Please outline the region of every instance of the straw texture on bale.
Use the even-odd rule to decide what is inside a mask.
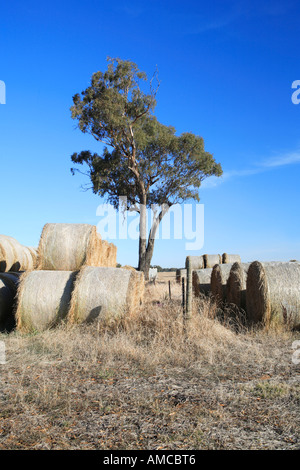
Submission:
[[[252,323],[258,323],[269,324],[271,320],[276,320],[282,323],[286,323],[290,326],[296,329],[300,329],[300,264],[291,262],[283,263],[262,263],[255,260],[249,267],[247,276],[246,289],[246,307],[248,320]]]
[[[18,273],[0,273],[0,331],[11,330],[14,326],[14,311],[15,301],[20,274]]]
[[[31,254],[33,265],[33,269],[37,269],[36,268],[38,265],[38,253],[37,248],[31,247],[27,247]]]
[[[16,260],[15,262],[11,268],[12,271],[22,271],[33,270],[34,268],[34,261],[31,252],[28,247],[23,246],[18,243],[16,243],[14,247],[14,248],[16,255]]]
[[[247,274],[250,264],[251,263],[245,263],[235,262],[232,266],[227,282],[226,291],[226,299],[229,304],[233,304],[240,310],[246,310],[246,288]]]
[[[206,268],[204,269],[196,270],[192,271],[192,282],[193,290],[195,297],[199,297],[204,294],[205,295],[207,295],[210,291],[211,280],[212,268]]]
[[[72,290],[76,276],[76,272],[64,271],[36,270],[29,272],[23,273],[17,293],[17,307],[16,311],[17,329],[24,331],[43,331],[57,325],[67,317],[70,304]]]
[[[90,322],[96,320],[102,321],[119,317],[133,312],[140,305],[140,301],[143,294],[142,289],[143,273],[134,270],[109,267],[92,267],[86,266],[81,269],[76,281],[72,295],[71,306],[68,319],[70,323],[79,323]]]
[[[204,264],[204,268],[213,268],[215,264],[220,264],[222,263],[222,259],[221,255],[217,254],[215,255],[211,255],[205,254],[204,256],[203,254]]]
[[[138,292],[136,295],[140,298],[140,304],[142,304],[144,300],[145,280],[144,273],[141,271],[139,271],[135,268],[129,265],[128,265],[121,266],[121,269],[125,269],[134,272],[137,280],[137,286],[136,288]]]
[[[2,272],[6,272],[10,270],[16,261],[16,253],[14,247],[14,242],[12,238],[4,235],[0,235],[0,271]]]
[[[12,272],[31,270],[36,267],[36,256],[30,248],[22,245],[17,240],[12,237],[4,235],[0,235],[0,272],[3,272],[14,271]]]
[[[135,271],[137,270],[133,267],[129,265],[124,265],[123,267],[122,265],[120,269],[125,269],[133,271]]]
[[[221,302],[221,303],[226,301],[226,284],[233,264],[217,264],[212,268],[211,281],[211,293],[217,302]]]
[[[97,234],[99,239],[99,246],[101,247],[100,252],[100,257],[97,266],[110,267],[116,267],[117,262],[116,258],[117,254],[117,247],[113,244],[105,240],[102,240],[99,234]]]
[[[236,262],[242,263],[241,262],[241,260],[240,255],[231,254],[223,253],[222,258],[222,263],[225,264],[231,263],[232,264]]]
[[[187,258],[186,256],[185,267],[186,269],[187,267],[188,262],[189,260],[189,265],[191,269],[192,270],[205,268],[203,256],[188,256]]]
[[[104,266],[116,264],[116,247],[101,238],[96,230],[96,226],[85,224],[63,224],[46,224],[43,229],[40,239],[38,250],[38,258],[39,260],[38,269],[43,270],[51,270],[74,271],[78,270],[83,266]]]

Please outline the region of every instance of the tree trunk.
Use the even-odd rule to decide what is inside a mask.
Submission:
[[[144,265],[145,267],[144,272],[145,280],[149,280],[149,274],[150,266],[153,254],[154,246],[155,239],[149,239],[145,255],[145,260]]]
[[[139,243],[139,258],[138,269],[139,271],[143,271],[145,274],[145,269],[146,247],[146,233],[147,217],[146,204],[140,204],[140,222]]]
[[[145,208],[145,213],[140,212],[140,228],[139,251],[139,270],[144,272],[145,280],[149,280],[149,271],[154,249],[155,238],[157,229],[163,217],[168,210],[170,206],[163,205],[162,209],[158,216],[154,218],[148,239],[148,243],[146,245],[146,205]]]

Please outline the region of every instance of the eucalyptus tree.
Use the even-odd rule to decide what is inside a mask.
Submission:
[[[136,64],[127,60],[109,58],[106,72],[98,71],[92,75],[90,85],[82,92],[73,96],[73,104],[71,108],[72,118],[77,121],[78,127],[83,133],[89,134],[102,144],[100,153],[93,153],[87,150],[72,154],[71,159],[73,163],[85,166],[93,192],[103,198],[117,209],[120,209],[120,196],[126,197],[127,209],[138,211],[140,217],[138,269],[144,272],[147,279],[154,248],[155,236],[161,220],[171,206],[189,200],[199,201],[199,189],[203,180],[211,175],[220,176],[223,170],[211,154],[205,151],[203,138],[190,132],[177,135],[174,127],[161,124],[154,114],[159,83],[157,72],[149,80],[145,72],[139,70]],[[152,221],[152,226],[147,230],[147,210],[150,206],[158,208]],[[79,171],[77,166],[71,172]]]

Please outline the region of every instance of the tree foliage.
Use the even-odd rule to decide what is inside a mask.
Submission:
[[[218,176],[222,175],[222,169],[211,154],[205,151],[203,138],[192,133],[184,133],[178,136],[174,127],[161,124],[154,115],[156,96],[159,84],[156,72],[149,81],[145,72],[140,71],[134,62],[109,58],[107,69],[104,73],[99,71],[92,75],[90,86],[80,94],[73,95],[72,118],[78,122],[79,129],[83,132],[91,135],[104,146],[101,154],[82,151],[71,156],[73,163],[88,166],[87,174],[90,179],[93,192],[104,198],[115,207],[119,208],[119,196],[126,196],[128,205],[138,211],[142,218],[141,206],[150,207],[154,204],[158,206],[171,206],[189,199],[199,200],[199,189],[203,180],[212,175]],[[149,268],[154,247],[141,236],[139,252],[139,268],[145,270],[143,259],[147,257],[145,269]],[[152,236],[164,214],[164,210],[160,211],[152,228]],[[148,92],[143,91],[147,85]],[[73,173],[78,168],[72,168]]]

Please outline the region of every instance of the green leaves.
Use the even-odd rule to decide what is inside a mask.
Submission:
[[[220,164],[216,163],[212,155],[205,151],[202,137],[189,133],[184,133],[177,137],[175,127],[160,124],[153,114],[158,86],[154,90],[153,82],[157,77],[156,73],[149,82],[146,74],[138,69],[137,65],[130,61],[109,58],[106,72],[97,72],[93,74],[90,86],[80,94],[73,95],[72,118],[78,122],[78,127],[82,132],[91,134],[97,141],[106,144],[101,155],[85,151],[72,154],[72,162],[81,165],[86,164],[93,191],[106,199],[117,207],[119,196],[127,196],[129,203],[164,204],[171,205],[189,199],[199,200],[199,188],[203,179],[212,175],[219,176],[223,173]],[[141,88],[148,84],[148,94]]]

